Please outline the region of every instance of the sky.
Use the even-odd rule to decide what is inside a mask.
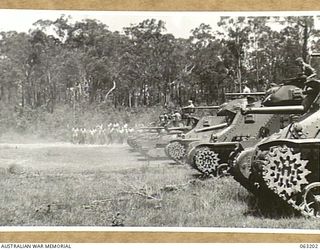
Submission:
[[[137,24],[142,21],[149,18],[161,19],[166,23],[167,33],[171,33],[178,38],[189,38],[191,30],[197,27],[202,23],[209,24],[214,30],[219,28],[216,25],[219,20],[221,15],[226,16],[232,15],[237,16],[241,15],[262,16],[269,15],[273,16],[286,15],[320,15],[320,12],[270,12],[191,12],[173,11],[169,12],[159,11],[146,12],[138,11],[73,11],[39,10],[12,10],[0,9],[0,31],[8,31],[12,30],[20,32],[27,32],[37,20],[42,19],[56,20],[58,18],[63,14],[67,16],[71,16],[73,21],[80,21],[87,18],[96,19],[107,25],[111,31],[120,31],[121,33],[123,27],[127,27],[133,24]],[[320,24],[316,22],[316,26],[320,29]],[[275,25],[274,29],[278,29]]]

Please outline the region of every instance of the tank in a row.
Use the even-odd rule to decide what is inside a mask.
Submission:
[[[293,208],[302,214],[309,217],[320,218],[320,170],[319,166],[320,158],[320,112],[319,108],[320,100],[320,81],[312,79],[305,83],[303,88],[304,98],[300,105],[291,106],[291,112],[299,113],[300,115],[291,117],[291,121],[289,125],[261,141],[252,147],[245,150],[238,156],[232,168],[235,179],[251,192],[257,196],[259,200],[264,200],[265,203],[272,204],[273,209],[277,210],[288,206]],[[269,112],[278,113],[285,112],[286,107],[278,107],[272,111],[265,108],[252,109],[248,108],[244,110],[244,114],[255,114]]]
[[[160,122],[159,125],[140,128],[137,133],[128,138],[128,143],[132,148],[141,153],[148,158],[161,158],[166,157],[164,149],[167,144],[173,139],[178,138],[181,134],[188,133],[188,131],[192,130],[202,124],[202,119],[194,114],[194,110],[206,110],[213,111],[218,108],[215,106],[203,106],[190,109],[184,109],[180,112],[176,111],[172,116],[165,115],[165,117],[171,117],[164,119],[164,122]],[[163,115],[160,116],[160,121],[163,121]]]
[[[298,87],[291,85],[278,87],[273,89],[272,100],[269,95],[262,101],[258,100],[252,96],[245,98],[235,100],[239,105],[234,105],[233,101],[226,104],[217,114],[230,116],[229,126],[217,133],[213,133],[208,141],[202,141],[191,143],[187,154],[187,162],[194,168],[203,174],[217,176],[224,175],[229,173],[230,165],[241,151],[249,147],[251,147],[264,138],[278,131],[288,124],[291,111],[291,107],[286,107],[288,114],[282,114],[274,113],[270,114],[266,113],[260,114],[242,114],[242,109],[246,108],[257,108],[263,105],[268,105],[268,109],[274,110],[276,105],[285,105],[289,103],[290,105],[299,104],[303,99],[303,95]]]

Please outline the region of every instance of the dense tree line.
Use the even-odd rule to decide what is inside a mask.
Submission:
[[[123,29],[124,32],[111,32],[106,25],[96,20],[89,19],[73,23],[64,15],[54,21],[38,20],[28,33],[8,32],[0,32],[0,102],[13,107],[36,109],[40,107],[44,108],[49,112],[53,112],[58,104],[87,106],[99,103],[109,106],[122,106],[129,107],[163,105],[184,105],[188,99],[192,99],[197,103],[217,104],[223,101],[225,92],[239,91],[244,82],[254,90],[263,91],[270,82],[278,82],[296,74],[294,63],[295,57],[302,57],[308,62],[311,50],[319,52],[319,31],[315,29],[315,18],[310,16],[294,17],[220,17],[219,30],[213,30],[209,24],[202,24],[192,30],[188,39],[175,38],[172,34],[167,34],[164,21],[150,19]]]

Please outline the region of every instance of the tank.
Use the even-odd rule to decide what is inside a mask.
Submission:
[[[224,109],[228,107],[232,109],[235,107],[241,108],[239,107],[246,101],[242,99],[235,99],[237,100],[232,100],[229,104],[225,104],[221,106],[212,107],[216,109],[220,109],[216,116],[205,116],[201,118],[195,128],[185,134],[183,134],[172,140],[167,144],[165,148],[165,152],[168,158],[171,159],[180,164],[186,163],[186,158],[189,147],[193,142],[204,141],[210,142],[209,141],[211,137],[212,133],[217,133],[227,128],[230,123],[234,117],[234,112],[224,112]],[[239,95],[242,93],[238,93],[238,97]],[[210,105],[208,108],[211,109]]]
[[[278,132],[264,139],[252,147],[243,151],[237,156],[231,171],[238,182],[258,197],[258,200],[270,205],[273,210],[278,210],[292,208],[305,216],[315,218],[320,218],[320,170],[319,166],[320,158],[320,112],[319,108],[320,100],[320,81],[313,79],[306,82],[304,88],[305,97],[300,105],[295,106],[295,110],[298,115],[292,116],[290,124]],[[250,114],[255,114],[264,112],[260,109],[246,109],[243,113]],[[285,107],[274,107],[273,112],[285,112]]]
[[[136,138],[136,149],[146,157],[149,158],[162,158],[166,157],[164,150],[165,145],[167,145],[169,141],[179,136],[180,134],[188,132],[196,126],[199,120],[198,118],[192,115],[192,110],[188,109],[183,111],[180,118],[177,113],[173,114],[171,121],[155,133],[149,133],[142,136]]]
[[[151,123],[150,126],[145,127],[141,127],[136,130],[135,133],[131,134],[127,139],[127,143],[133,150],[137,150],[139,149],[139,145],[138,140],[141,139],[146,139],[150,137],[154,137],[158,135],[161,131],[165,129],[166,126],[170,126],[170,119],[169,115],[165,114],[161,114],[159,117],[159,120]]]
[[[303,112],[299,104],[304,98],[304,94],[294,85],[287,85],[283,86],[278,86],[268,91],[267,96],[261,101],[254,101],[250,94],[245,100],[248,102],[239,109],[224,108],[224,112],[234,112],[235,117],[227,128],[220,132],[212,135],[209,142],[199,142],[193,143],[189,146],[189,150],[187,156],[187,162],[195,169],[205,175],[216,176],[221,176],[230,173],[230,167],[239,153],[248,148],[252,147],[258,142],[285,127],[290,121],[290,114]],[[262,105],[266,105],[264,112],[250,112],[248,111],[260,110]],[[280,112],[275,112],[274,109],[281,109],[286,111]],[[281,106],[275,106],[275,102],[281,103]],[[266,110],[273,110],[269,112]]]
[[[214,132],[212,131],[219,132],[229,125],[227,124],[225,116],[206,116],[202,117],[195,128],[187,133],[177,137],[176,139],[170,141],[165,147],[165,152],[168,158],[173,160],[178,163],[182,164],[185,163],[188,147],[192,142],[200,141],[209,141],[211,134]]]

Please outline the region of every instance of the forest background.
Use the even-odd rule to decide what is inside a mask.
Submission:
[[[311,53],[320,52],[320,31],[314,27],[318,17],[308,16],[266,17],[262,16],[250,17],[221,17],[216,25],[220,30],[213,30],[210,25],[204,23],[190,31],[190,38],[177,38],[172,34],[166,33],[166,24],[163,20],[149,19],[125,28],[121,31],[110,31],[107,25],[93,18],[71,23],[70,17],[62,15],[54,21],[40,19],[26,32],[7,31],[0,33],[0,135],[5,136],[9,134],[27,134],[42,138],[66,139],[72,127],[87,127],[115,122],[135,124],[154,120],[166,108],[174,108],[186,105],[189,98],[197,104],[217,105],[225,102],[225,92],[240,92],[245,83],[254,91],[265,91],[273,81],[277,83],[297,75],[298,69],[294,63],[295,59],[299,57],[312,64]],[[319,65],[312,65],[317,69]]]

